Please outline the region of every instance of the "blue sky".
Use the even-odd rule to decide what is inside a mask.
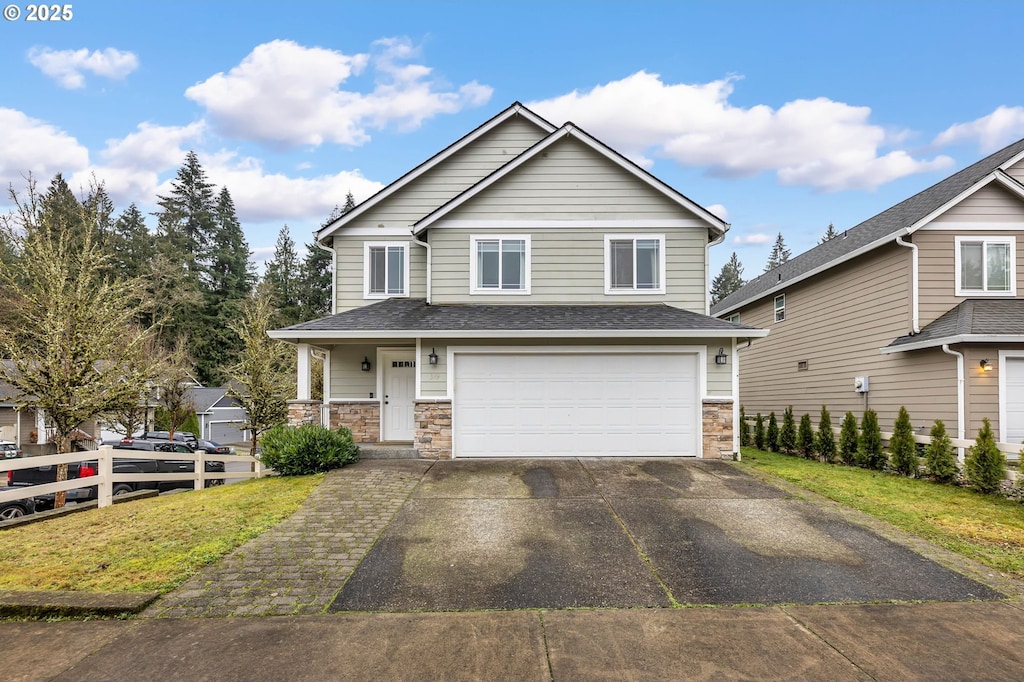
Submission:
[[[44,183],[60,170],[79,188],[96,175],[123,210],[132,200],[149,212],[190,149],[195,150],[213,182],[230,188],[257,261],[269,257],[279,228],[287,223],[300,245],[349,190],[362,200],[518,99],[558,125],[569,119],[733,224],[726,242],[712,250],[712,275],[736,250],[749,279],[761,272],[775,234],[781,232],[794,255],[813,246],[830,222],[844,230],[1024,135],[1024,79],[1020,66],[1020,27],[1024,25],[1024,2],[927,2],[177,2],[72,2],[70,21],[27,22],[28,3],[15,2],[22,18],[0,22],[0,183],[20,190],[29,171]]]

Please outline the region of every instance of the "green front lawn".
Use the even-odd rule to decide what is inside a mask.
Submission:
[[[1021,503],[992,495],[983,495],[967,489],[852,467],[822,463],[797,457],[744,448],[742,466],[766,472],[826,497],[869,514],[945,548],[1019,579],[1024,579],[1024,507]]]

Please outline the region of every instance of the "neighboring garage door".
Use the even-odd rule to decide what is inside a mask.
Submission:
[[[1006,443],[1019,443],[1024,441],[1024,357],[1016,357],[1008,356],[1004,358],[1002,370],[1004,374],[1004,404],[1002,437]]]
[[[699,404],[698,355],[692,352],[652,353],[577,353],[552,351],[500,353],[456,352],[454,360],[453,425],[454,457],[695,456],[699,451]]]

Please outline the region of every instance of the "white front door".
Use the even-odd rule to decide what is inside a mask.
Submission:
[[[382,371],[382,410],[381,439],[386,442],[405,441],[412,441],[414,436],[415,354],[412,350],[380,351],[380,364]]]

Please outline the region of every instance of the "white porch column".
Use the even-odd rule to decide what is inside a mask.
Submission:
[[[297,345],[297,400],[305,400],[307,401],[311,399],[311,349],[309,344],[301,343]]]
[[[48,443],[46,424],[45,411],[40,408],[36,408],[35,415],[37,438],[36,443],[41,445]]]
[[[328,403],[331,397],[331,350],[324,350],[323,353],[324,357],[323,362],[323,395],[322,399],[324,404]]]

